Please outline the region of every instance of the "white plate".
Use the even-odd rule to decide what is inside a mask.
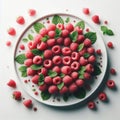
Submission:
[[[89,28],[91,32],[92,31],[97,33],[97,40],[94,45],[93,45],[95,49],[99,49],[98,48],[102,50],[102,59],[100,58],[101,57],[97,57],[97,62],[100,62],[102,66],[101,69],[102,73],[99,75],[98,75],[96,80],[93,81],[95,82],[91,84],[91,90],[89,91],[87,91],[85,98],[81,99],[76,98],[71,96],[67,102],[66,102],[60,97],[58,101],[57,97],[55,100],[53,95],[49,100],[43,101],[40,95],[36,96],[37,95],[34,95],[32,84],[31,82],[27,83],[28,84],[24,83],[24,80],[26,79],[30,79],[30,77],[24,78],[20,76],[22,75],[21,74],[18,69],[21,66],[18,63],[14,62],[15,68],[15,70],[20,81],[22,85],[25,89],[26,92],[35,99],[42,103],[53,106],[65,106],[74,105],[74,104],[82,102],[88,99],[98,88],[101,84],[104,78],[106,72],[107,66],[107,52],[102,38],[100,34],[87,23],[84,20],[85,24],[85,28]],[[47,26],[48,24],[46,22],[48,17],[51,22],[51,20],[55,14],[50,14],[52,15],[49,15],[42,17],[29,25],[23,32],[19,38],[17,43],[16,46],[14,55],[14,59],[18,54],[25,53],[25,50],[21,51],[19,48],[20,44],[24,44],[25,46],[27,45],[24,41],[23,43],[23,38],[29,37],[28,36],[28,34],[36,35],[35,31],[34,33],[33,30],[33,24],[36,22],[46,23],[43,25]],[[64,14],[58,13],[60,14],[56,14],[60,16],[65,20],[68,16],[70,18],[70,22],[74,24],[75,20],[77,22],[83,20],[75,16],[68,14]]]

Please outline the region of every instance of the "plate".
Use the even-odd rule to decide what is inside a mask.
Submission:
[[[85,27],[84,31],[89,29],[91,31],[96,32],[97,36],[97,40],[96,41],[93,45],[95,49],[100,49],[102,50],[102,54],[101,56],[97,56],[97,63],[101,64],[99,66],[102,72],[101,73],[101,74],[93,78],[94,79],[93,81],[95,82],[91,83],[90,84],[91,88],[90,90],[86,90],[86,96],[83,98],[79,99],[73,96],[70,96],[68,100],[66,101],[65,102],[62,98],[62,96],[53,96],[49,99],[47,100],[43,100],[40,95],[35,95],[34,92],[35,90],[39,92],[38,87],[37,87],[30,82],[29,81],[32,78],[28,77],[24,78],[25,77],[21,77],[21,74],[19,70],[20,64],[19,64],[14,61],[14,65],[16,73],[18,77],[18,78],[26,92],[35,99],[42,103],[53,106],[60,106],[58,107],[66,106],[75,105],[73,104],[82,103],[84,101],[85,101],[92,95],[94,94],[99,87],[104,79],[105,73],[106,73],[107,65],[107,52],[105,47],[104,42],[99,32],[95,30],[92,26],[85,21],[78,17],[73,15],[68,14],[56,13],[58,14],[53,14],[47,15],[38,19],[29,25],[23,32],[19,38],[15,48],[14,56],[14,60],[16,56],[23,53],[27,50],[27,43],[29,38],[29,40],[33,39],[33,35],[34,36],[37,34],[33,26],[35,23],[39,22],[47,26],[51,20],[52,20],[54,15],[59,15],[63,20],[67,22],[67,20],[74,24],[74,26],[77,22],[82,21],[84,21],[85,25]],[[21,44],[25,44],[24,45],[26,49],[24,50],[20,50],[20,46]],[[28,80],[28,83],[25,83],[26,78]]]

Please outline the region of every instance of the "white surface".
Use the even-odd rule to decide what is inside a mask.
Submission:
[[[120,1],[118,0],[112,1],[114,0],[75,0],[71,1],[59,0],[61,1],[53,0],[46,0],[42,1],[38,0],[33,1],[27,0],[0,0],[0,42],[0,53],[1,57],[0,61],[0,119],[7,120],[27,120],[25,119],[33,120],[33,119],[37,120],[41,119],[42,120],[67,120],[65,119],[74,120],[72,119],[78,120],[82,119],[83,120],[111,120],[115,119],[116,120],[120,120],[120,113],[119,115],[120,107],[119,103],[120,101],[120,77],[119,73],[120,69],[120,39],[120,27],[119,29],[120,23],[120,17],[118,13],[119,13],[120,9],[119,4],[120,6]],[[28,8],[34,8],[37,10],[37,14],[36,18],[38,18],[46,14],[58,12],[62,12],[74,14],[80,17],[82,17],[90,23],[92,21],[82,14],[81,9],[84,7],[89,7],[91,11],[91,15],[95,14],[99,14],[100,17],[102,21],[104,20],[108,20],[109,22],[109,27],[113,29],[116,36],[112,37],[104,36],[105,42],[112,41],[115,47],[114,50],[112,50],[108,49],[108,53],[110,62],[110,66],[114,67],[117,71],[117,75],[115,76],[109,76],[110,79],[114,79],[117,85],[117,91],[113,91],[106,88],[105,91],[107,94],[109,99],[109,103],[104,103],[100,102],[97,106],[98,107],[97,111],[93,111],[89,110],[85,105],[85,107],[68,110],[49,107],[37,102],[33,100],[35,104],[38,108],[38,111],[36,112],[27,109],[20,103],[13,100],[11,96],[13,90],[6,86],[7,81],[11,78],[16,80],[18,87],[16,88],[22,91],[23,91],[23,89],[19,84],[20,84],[14,72],[13,63],[13,49],[15,44],[17,40],[17,38],[13,38],[8,36],[6,33],[7,28],[10,26],[15,26],[18,32],[19,35],[26,26],[32,21],[36,19],[34,18],[30,18],[27,13]],[[25,26],[21,26],[17,25],[15,21],[17,16],[20,16],[18,15],[23,15],[27,19],[26,24]],[[11,48],[7,48],[5,45],[6,40],[11,40],[12,44]],[[23,96],[27,97],[25,98],[31,98],[24,92],[23,92]],[[99,27],[94,25],[94,27],[99,28]],[[66,12],[66,9],[68,9],[68,12]]]

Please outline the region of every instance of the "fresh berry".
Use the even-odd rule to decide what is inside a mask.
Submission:
[[[32,50],[27,50],[25,54],[25,57],[29,59],[29,58],[33,58],[34,56],[34,54],[30,51]]]
[[[44,42],[39,43],[41,44],[37,44],[37,49],[41,50],[45,50],[47,48],[47,44]]]
[[[83,30],[79,27],[77,25],[77,28],[76,26],[74,30],[78,32],[79,35],[82,35],[83,34]]]
[[[64,74],[69,75],[71,72],[71,70],[70,66],[64,66],[61,68],[61,72]]]
[[[19,16],[16,20],[17,23],[21,25],[25,24],[25,20],[23,16]]]
[[[113,48],[114,47],[112,42],[108,42],[107,45],[109,48]]]
[[[64,65],[70,65],[71,63],[71,57],[70,56],[67,56],[63,57],[62,61]]]
[[[51,85],[53,82],[52,78],[50,76],[46,76],[44,79],[44,82],[49,85]]]
[[[88,62],[93,63],[96,61],[96,57],[93,55],[92,55],[88,58]]]
[[[20,47],[21,50],[25,50],[25,48],[24,44],[21,44]]]
[[[62,62],[62,60],[60,56],[54,56],[52,61],[54,61],[52,62],[56,65],[60,65]]]
[[[85,82],[83,82],[85,81],[81,79],[77,79],[75,82],[78,87],[83,87]]]
[[[84,45],[87,47],[90,47],[92,43],[90,39],[86,38],[84,41]]]
[[[54,66],[52,70],[58,73],[59,75],[61,72],[61,70],[59,66]]]
[[[16,31],[15,28],[11,27],[10,27],[7,32],[8,32],[9,35],[14,36],[16,35]]]
[[[27,59],[24,61],[24,65],[28,67],[29,67],[33,64],[33,60],[31,59]]]
[[[25,107],[30,108],[32,107],[32,100],[30,99],[26,99],[28,100],[24,100],[23,103]]]
[[[13,94],[13,98],[16,100],[21,100],[21,92],[19,91],[14,91]]]
[[[95,49],[92,47],[88,47],[90,48],[87,48],[88,53],[93,54],[95,53]]]
[[[70,32],[72,32],[74,29],[73,25],[70,23],[68,23],[65,28],[66,29]]]
[[[84,35],[78,35],[77,39],[77,43],[79,43],[79,44],[83,42],[85,39]]]
[[[42,57],[40,56],[35,56],[33,59],[33,63],[38,65],[42,63]]]
[[[69,33],[69,31],[65,29],[66,30],[62,30],[62,37],[68,37]]]
[[[58,23],[56,27],[61,30],[63,30],[64,29],[64,25],[60,23]]]
[[[107,86],[110,88],[114,88],[115,86],[115,82],[112,80],[108,80],[107,82]]]
[[[91,101],[89,102],[88,103],[88,108],[91,109],[95,109],[96,105],[95,106],[95,102]]]
[[[58,44],[63,44],[64,40],[61,36],[60,38],[59,38],[56,40]]]
[[[111,74],[114,75],[116,74],[116,70],[113,68],[111,68],[110,71]]]
[[[7,84],[9,87],[16,88],[16,82],[15,81],[11,79],[10,81],[9,79],[9,82]]]
[[[40,75],[34,75],[31,80],[34,84],[38,84],[39,76]]]
[[[55,54],[60,54],[61,52],[61,47],[58,45],[56,45],[52,47],[52,52]]]
[[[71,43],[70,45],[70,49],[73,51],[77,51],[78,47],[78,44],[76,43]]]
[[[66,75],[63,79],[63,81],[65,85],[69,85],[73,82],[72,78],[68,75]]]
[[[89,12],[89,8],[83,8],[83,12],[85,15],[89,15],[90,11]]]
[[[35,16],[36,14],[36,10],[34,9],[29,9],[28,12],[30,16]]]
[[[35,75],[36,71],[34,69],[33,71],[31,67],[28,67],[27,70],[27,74],[28,76],[32,76]]]
[[[55,31],[49,31],[48,34],[50,38],[54,38],[55,36]]]
[[[47,74],[47,68],[43,67],[39,70],[38,71],[37,73],[40,74],[38,75],[43,74],[45,77]]]
[[[58,89],[56,85],[51,85],[48,89],[48,90],[50,94],[54,94],[58,92]]]
[[[100,20],[98,15],[94,15],[93,17],[92,15],[92,21],[97,24],[100,24]]]
[[[71,42],[70,38],[68,37],[67,36],[64,40],[64,46],[69,46]]]
[[[80,64],[76,61],[74,61],[73,63],[72,61],[71,68],[72,70],[76,71],[80,68]]]
[[[62,54],[65,55],[70,55],[71,53],[71,49],[68,47],[63,47],[62,50]]]
[[[72,93],[76,92],[78,88],[76,84],[74,83],[72,83],[69,87],[69,92]]]
[[[61,90],[60,89],[60,94],[63,94],[68,93],[68,87],[67,86],[63,86]]]
[[[71,57],[72,60],[77,60],[78,61],[80,57],[80,56],[78,52],[72,52]]]
[[[98,98],[102,101],[106,101],[107,100],[107,96],[106,93],[102,92],[100,94],[99,92]]]
[[[41,85],[39,86],[39,90],[44,92],[45,91],[48,89],[48,85],[46,84]]]
[[[6,46],[9,46],[7,47],[11,46],[11,41],[6,41]]]
[[[96,52],[98,55],[101,55],[102,53],[101,49],[97,49]]]
[[[40,31],[40,34],[44,37],[46,34],[47,36],[48,30],[46,28],[42,28]]]
[[[56,29],[56,25],[54,24],[49,24],[47,30],[50,31],[55,31]]]
[[[44,58],[48,59],[52,57],[53,56],[53,52],[50,50],[48,49],[44,51]]]
[[[75,81],[78,77],[78,72],[72,72],[71,75],[71,76]]]
[[[53,78],[53,84],[57,85],[61,83],[62,79],[58,76],[57,76]]]
[[[51,68],[52,66],[52,61],[49,59],[45,59],[47,60],[44,60],[43,64],[45,68]]]
[[[56,40],[54,39],[48,39],[47,41],[47,45],[51,47],[55,45],[56,44]]]

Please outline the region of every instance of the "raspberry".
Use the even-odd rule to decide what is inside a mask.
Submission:
[[[16,100],[21,100],[21,92],[19,91],[14,91],[13,94],[13,98]]]
[[[39,43],[41,44],[37,44],[37,49],[41,50],[45,50],[47,48],[47,44],[44,42]]]
[[[9,87],[16,88],[16,82],[15,81],[11,79],[10,81],[9,79],[9,82],[7,84]]]
[[[29,50],[27,50],[25,54],[25,57],[29,59],[29,58],[33,58],[34,57],[33,53]]]
[[[35,56],[33,59],[33,63],[38,65],[42,63],[42,57],[40,56]]]
[[[43,74],[45,77],[47,74],[47,69],[44,67],[43,67],[39,70],[38,71],[39,76],[41,74]]]
[[[106,93],[102,92],[100,94],[99,92],[98,98],[102,101],[106,101],[107,100],[107,96]]]
[[[113,68],[111,68],[110,71],[111,74],[114,75],[116,74],[116,70]]]
[[[61,52],[61,47],[58,45],[56,45],[52,47],[52,52],[55,54],[60,54]]]
[[[39,44],[40,44],[42,37],[40,34],[37,34],[34,39],[34,41],[36,45]]]
[[[94,15],[93,17],[92,15],[92,21],[97,24],[100,24],[99,16],[98,15]]]
[[[72,32],[74,29],[73,25],[70,23],[68,23],[65,28],[66,29],[70,32]]]
[[[58,23],[56,27],[61,30],[63,30],[64,29],[64,25],[60,23]]]
[[[58,73],[59,75],[61,71],[61,70],[59,66],[54,66],[52,70]]]
[[[34,69],[33,71],[30,67],[28,68],[27,69],[27,74],[28,76],[32,76],[36,73]]]
[[[87,72],[84,73],[84,77],[87,81],[88,80],[91,78],[91,75]]]
[[[79,87],[83,87],[85,82],[83,81],[85,80],[79,79],[75,81],[76,85]]]
[[[71,57],[70,56],[67,56],[63,57],[62,61],[64,65],[70,65],[71,63]]]
[[[89,47],[88,49],[87,47],[87,52],[91,54],[94,54],[95,53],[95,49],[93,47]]]
[[[57,39],[57,43],[59,44],[63,44],[64,40],[61,36],[60,38]]]
[[[69,33],[69,31],[67,30],[62,30],[62,37],[68,37]]]
[[[39,76],[40,75],[34,75],[31,80],[34,84],[38,84]]]
[[[60,56],[54,56],[52,61],[54,61],[52,62],[56,65],[60,65],[62,61],[62,60]]]
[[[51,85],[53,82],[52,78],[50,76],[46,76],[44,79],[44,82],[49,85]]]
[[[42,28],[40,31],[40,33],[44,38],[45,34],[46,36],[48,32],[46,28]]]
[[[61,69],[61,71],[62,73],[67,75],[71,73],[71,69],[70,66],[63,66]]]
[[[79,43],[79,44],[83,42],[85,39],[84,35],[78,35],[77,39],[77,43]]]
[[[63,47],[62,50],[62,54],[65,55],[70,55],[71,53],[71,49],[68,47]]]
[[[11,46],[11,41],[6,41],[6,46],[9,46],[7,47]]]
[[[80,51],[79,50],[79,55],[82,56],[88,51],[86,50],[88,49],[84,48]]]
[[[49,24],[47,29],[49,30],[47,31],[55,31],[56,29],[56,25],[54,24]]]
[[[20,48],[21,50],[25,50],[25,46],[22,44],[21,43]]]
[[[64,46],[69,46],[71,42],[70,38],[68,37],[64,39]]]
[[[17,23],[21,25],[25,24],[25,20],[23,16],[19,16],[16,20]]]
[[[35,45],[34,41],[30,41],[28,44],[28,48],[31,50],[36,48],[36,43]]]
[[[90,47],[92,44],[91,40],[87,38],[84,40],[84,44],[86,47]]]
[[[45,50],[44,53],[44,58],[46,58],[47,59],[52,57],[53,55],[52,51],[50,50]]]
[[[95,109],[96,106],[94,102],[92,101],[91,100],[88,104],[88,108],[93,109]]]
[[[36,10],[34,9],[29,9],[28,12],[30,16],[35,16],[36,12]]]
[[[88,59],[88,60],[90,63],[94,63],[96,61],[96,57],[93,55],[91,55]]]
[[[27,59],[24,61],[24,65],[28,67],[29,67],[33,64],[33,60],[31,59]]]
[[[71,43],[70,45],[70,49],[73,51],[77,51],[78,47],[78,44],[76,43]]]
[[[99,56],[100,55],[102,54],[101,49],[97,49],[96,52]]]
[[[115,82],[112,80],[108,80],[107,82],[107,86],[110,88],[114,88],[115,86]]]
[[[86,68],[86,72],[91,73],[94,71],[94,68],[92,64],[88,64],[84,67]]]
[[[75,27],[75,31],[77,31],[79,35],[82,35],[83,34],[83,30],[79,27],[77,27],[79,26]]]
[[[23,101],[24,106],[28,108],[31,108],[32,106],[32,100],[30,99]]]
[[[51,47],[55,45],[56,43],[55,39],[50,39],[48,40],[47,41],[47,45]]]
[[[60,94],[64,94],[68,92],[68,87],[67,86],[63,86],[61,90],[60,91],[59,90]]]
[[[55,31],[49,31],[48,34],[50,38],[54,38],[55,36]]]
[[[90,13],[89,8],[83,8],[83,12],[85,15],[89,15]]]
[[[79,65],[85,66],[88,62],[88,60],[83,57],[80,57],[79,63],[81,64]]]
[[[79,69],[80,65],[77,61],[74,61],[71,65],[71,69],[76,71],[77,70]]]
[[[78,88],[76,84],[74,83],[72,83],[69,87],[69,92],[72,93],[76,92]]]
[[[56,85],[51,85],[48,89],[48,90],[50,94],[54,94],[58,92],[58,89]]]
[[[73,82],[72,78],[68,75],[66,75],[63,79],[64,84],[68,86],[69,85]]]
[[[47,60],[44,60],[43,64],[45,68],[51,68],[52,66],[52,61],[49,59],[45,59]]]
[[[61,83],[62,79],[58,76],[57,76],[53,78],[53,84],[57,85]]]
[[[72,52],[71,57],[72,60],[79,60],[80,56],[79,53],[75,52]]]
[[[75,81],[78,77],[78,72],[72,72],[71,75],[71,76]]]
[[[109,48],[113,48],[113,43],[112,42],[108,42],[107,45]]]
[[[48,89],[48,85],[44,84],[39,86],[39,90],[43,92],[47,90]]]
[[[104,24],[108,24],[108,21],[106,20],[105,19]]]
[[[15,28],[11,27],[10,27],[7,32],[8,32],[9,35],[14,36],[16,35],[16,31]]]

